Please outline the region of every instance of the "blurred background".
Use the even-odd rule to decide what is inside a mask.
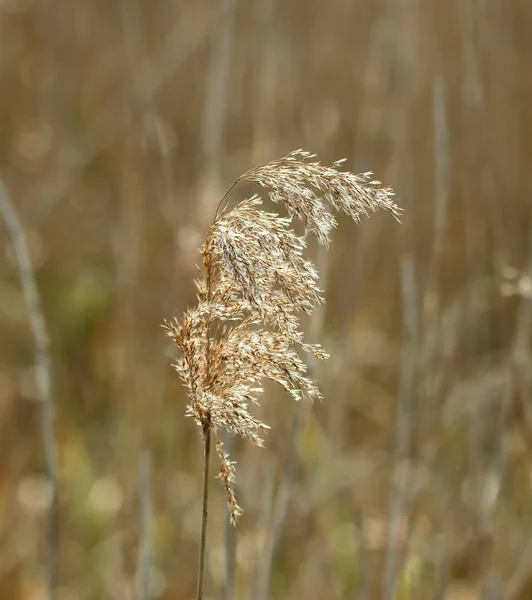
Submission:
[[[379,213],[357,226],[342,217],[327,255],[312,247],[329,303],[306,324],[309,339],[322,342],[332,356],[325,364],[311,365],[326,398],[318,405],[297,404],[270,386],[258,414],[271,426],[264,450],[234,441],[239,501],[245,511],[236,530],[227,527],[224,491],[213,475],[206,578],[207,598],[407,600],[528,600],[532,595],[532,362],[530,353],[532,305],[532,3],[515,0],[195,0],[71,0],[67,2],[0,0],[0,168],[2,213],[10,202],[21,220],[49,334],[59,481],[59,600],[154,598],[177,600],[195,598],[203,443],[195,424],[183,416],[187,400],[171,364],[174,353],[159,325],[195,302],[194,279],[203,237],[221,193],[246,169],[302,147],[327,162],[346,157],[348,170],[369,171],[395,189],[404,212],[402,225]],[[0,233],[0,599],[46,600],[51,537],[45,533],[54,491],[47,480],[43,440],[43,401],[29,316],[22,292],[13,242],[3,221]],[[245,185],[231,193],[232,202],[258,190]]]

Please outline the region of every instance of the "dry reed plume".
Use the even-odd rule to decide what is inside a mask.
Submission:
[[[186,414],[194,418],[203,431],[205,443],[204,501],[198,598],[202,596],[208,473],[211,434],[223,428],[260,446],[263,442],[262,433],[268,426],[250,414],[249,405],[258,401],[261,380],[266,379],[279,383],[293,398],[320,398],[320,391],[307,375],[307,368],[299,352],[312,353],[321,360],[328,356],[318,344],[305,344],[300,329],[300,312],[311,313],[316,306],[324,302],[315,266],[303,257],[307,231],[315,234],[320,243],[328,245],[330,232],[336,225],[335,217],[329,212],[327,202],[336,211],[343,211],[357,221],[369,211],[384,209],[398,219],[400,210],[393,201],[393,192],[371,178],[371,173],[356,175],[338,170],[342,160],[328,167],[312,161],[314,155],[298,150],[281,159],[253,168],[237,179],[222,198],[202,249],[203,263],[202,275],[198,281],[198,305],[187,310],[182,319],[164,323],[164,327],[181,352],[175,367],[187,389],[190,400]],[[262,202],[258,195],[240,202],[233,210],[220,209],[229,191],[242,180],[255,182],[267,189],[271,200],[285,204],[290,216],[286,218],[261,210]],[[216,446],[221,465],[219,475],[225,487],[231,519],[234,524],[241,511],[233,489],[235,473],[234,464],[224,450],[222,442],[217,439]],[[305,236],[299,237],[291,228],[294,216],[303,221]]]

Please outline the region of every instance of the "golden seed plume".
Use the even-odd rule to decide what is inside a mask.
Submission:
[[[313,264],[304,258],[306,238],[296,235],[292,228],[293,217],[301,220],[307,233],[315,234],[320,243],[328,245],[330,232],[337,224],[331,210],[346,213],[357,222],[370,211],[385,210],[398,220],[400,210],[393,200],[393,192],[373,179],[371,172],[360,175],[339,171],[342,161],[326,166],[311,161],[315,156],[298,149],[281,159],[249,170],[233,183],[245,180],[257,183],[268,191],[270,199],[287,207],[288,218],[262,210],[262,200],[257,196],[244,200],[231,210],[226,207],[219,211],[207,233],[202,251],[203,268],[198,282],[198,305],[187,310],[180,321],[176,319],[164,323],[165,329],[180,351],[175,367],[187,390],[190,402],[185,412],[203,428],[224,429],[262,446],[262,434],[269,427],[251,415],[249,407],[262,393],[261,382],[266,379],[276,382],[296,400],[302,397],[321,398],[319,390],[309,376],[300,352],[311,352],[321,360],[328,356],[318,344],[304,344],[300,326],[300,314],[312,312],[324,299],[318,285],[318,274]],[[234,523],[241,512],[234,493],[235,469],[221,442],[217,440],[217,451],[221,464],[219,476],[225,487],[231,519]]]

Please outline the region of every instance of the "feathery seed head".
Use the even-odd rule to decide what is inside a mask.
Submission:
[[[310,313],[324,301],[314,265],[302,256],[307,242],[291,229],[294,216],[302,221],[306,232],[314,233],[321,244],[329,245],[329,232],[337,225],[328,205],[337,212],[343,211],[357,221],[369,212],[384,209],[397,219],[401,211],[393,201],[393,192],[372,179],[372,173],[356,175],[338,170],[343,161],[327,166],[311,161],[314,155],[298,150],[281,159],[249,170],[235,182],[246,180],[255,182],[268,190],[270,199],[287,206],[288,218],[261,210],[262,200],[257,196],[244,200],[230,211],[225,208],[217,215],[208,232],[202,249],[203,267],[197,283],[199,304],[185,312],[181,321],[173,320],[164,324],[166,332],[180,350],[180,356],[174,366],[186,387],[190,402],[185,412],[203,428],[225,429],[261,447],[263,441],[260,434],[269,427],[249,413],[249,405],[257,402],[262,390],[259,382],[268,379],[278,384],[296,400],[302,397],[321,398],[319,390],[309,377],[300,352],[312,353],[321,360],[328,356],[318,344],[305,344],[300,329],[300,312]],[[218,440],[217,451],[221,464],[219,476],[225,487],[231,519],[234,524],[240,512],[233,489],[235,474],[234,465]]]

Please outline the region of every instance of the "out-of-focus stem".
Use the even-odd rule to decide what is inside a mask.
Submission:
[[[5,186],[0,179],[0,213],[4,221],[13,246],[15,260],[27,309],[31,329],[34,338],[37,386],[41,400],[41,425],[44,451],[46,475],[51,488],[51,500],[48,515],[47,533],[48,591],[49,600],[57,599],[59,539],[59,509],[57,451],[54,436],[54,410],[52,390],[52,373],[50,353],[50,342],[42,309],[41,300],[35,280],[23,227]]]
[[[150,585],[152,554],[152,511],[151,478],[151,459],[149,451],[145,449],[140,458],[139,465],[140,501],[141,537],[139,561],[139,596],[140,600],[150,600],[151,596]]]

